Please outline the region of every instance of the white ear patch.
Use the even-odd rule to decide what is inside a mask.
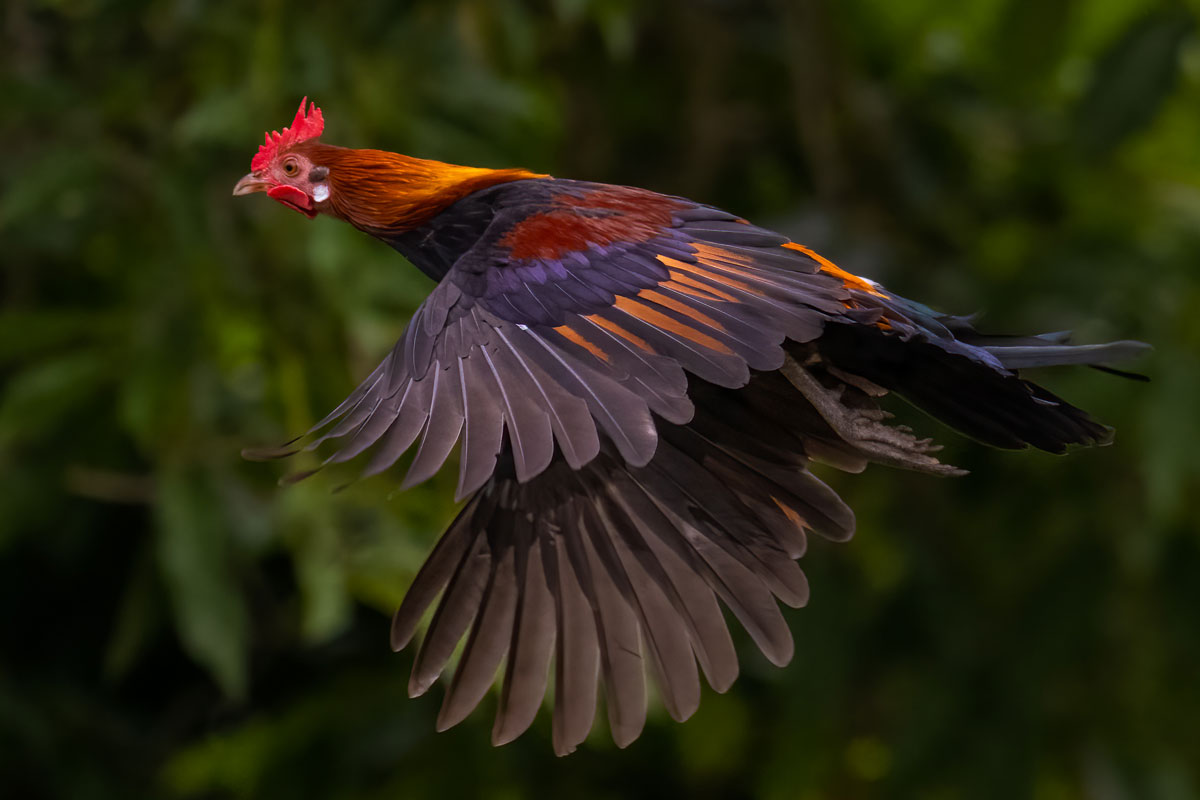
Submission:
[[[313,200],[316,202],[323,202],[329,198],[330,194],[330,190],[327,184],[322,183],[314,186],[313,191]]]

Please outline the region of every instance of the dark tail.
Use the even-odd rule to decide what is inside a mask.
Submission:
[[[829,325],[817,345],[822,359],[900,395],[918,407],[966,435],[992,446],[1015,449],[1031,446],[1053,453],[1061,453],[1071,446],[1105,445],[1112,441],[1113,430],[1093,419],[1090,415],[1015,372],[1021,368],[1063,365],[1087,365],[1118,374],[1141,377],[1106,367],[1103,362],[1132,358],[1150,349],[1147,344],[1132,341],[1076,346],[1065,344],[1065,334],[1053,334],[1042,337],[988,337],[963,327],[954,330],[954,340],[919,336],[905,339],[870,326]]]

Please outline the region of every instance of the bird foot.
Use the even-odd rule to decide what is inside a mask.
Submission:
[[[789,354],[781,368],[782,374],[805,398],[836,434],[872,461],[896,467],[945,476],[964,475],[965,471],[951,465],[942,463],[931,454],[940,451],[942,446],[933,444],[930,438],[917,439],[907,426],[890,426],[884,423],[893,416],[877,407],[860,408],[845,404],[843,397],[847,386],[826,387]]]

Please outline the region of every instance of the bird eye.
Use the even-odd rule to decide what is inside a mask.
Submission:
[[[296,161],[292,159],[286,160],[283,165],[283,172],[289,177],[294,177],[299,171],[299,167]]]

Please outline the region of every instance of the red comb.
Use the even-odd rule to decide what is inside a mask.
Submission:
[[[276,131],[265,135],[265,144],[261,145],[257,154],[252,160],[251,167],[252,172],[258,172],[269,165],[280,149],[320,136],[324,125],[322,112],[314,103],[310,105],[307,114],[305,108],[308,101],[306,96],[302,101],[290,128],[286,127],[280,132]]]

